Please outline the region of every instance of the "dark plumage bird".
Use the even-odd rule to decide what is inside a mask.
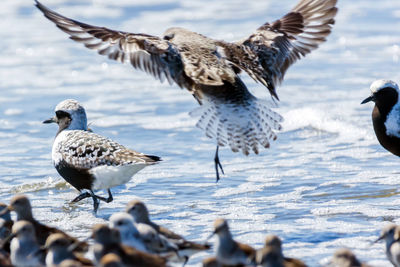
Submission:
[[[143,224],[147,225],[151,227],[161,235],[166,238],[177,246],[177,252],[179,257],[184,258],[186,262],[189,258],[189,257],[196,253],[210,249],[211,246],[207,244],[201,244],[193,242],[187,240],[183,237],[164,227],[157,224],[150,220],[149,214],[148,210],[146,206],[142,201],[138,200],[133,200],[128,203],[126,208],[126,212],[133,216],[134,220],[139,224]]]
[[[364,263],[360,262],[354,254],[353,251],[352,253],[349,249],[343,248],[339,249],[335,252],[331,261],[328,265],[330,267],[370,267],[370,266]]]
[[[363,104],[373,101],[375,105],[372,112],[372,120],[375,133],[380,144],[387,150],[395,155],[400,156],[400,114],[399,93],[400,93],[398,85],[394,81],[388,80],[377,80],[371,84],[370,91],[371,89],[371,96],[362,101]]]
[[[70,250],[70,246],[73,244],[69,238],[63,234],[59,233],[55,233],[50,235],[47,239],[45,244],[45,248],[47,249],[46,259],[45,260],[48,267],[58,266],[65,260],[72,260],[86,266],[93,266],[92,262],[88,259],[76,254]]]
[[[215,40],[183,28],[170,28],[160,37],[145,34],[124,32],[82,23],[54,12],[35,0],[37,6],[49,20],[53,22],[73,40],[82,43],[88,48],[93,49],[113,60],[130,63],[133,67],[144,71],[163,81],[165,79],[189,91],[201,106],[193,115],[201,117],[196,126],[203,130],[207,136],[215,140],[217,145],[215,163],[217,182],[219,178],[218,166],[223,172],[218,155],[218,146],[229,146],[233,152],[242,151],[246,156],[252,151],[258,155],[260,146],[268,149],[271,140],[276,140],[276,131],[280,129],[281,116],[270,109],[271,103],[258,99],[249,92],[239,75],[243,71],[256,81],[267,87],[272,97],[277,100],[276,86],[282,81],[288,68],[299,59],[318,47],[330,33],[337,11],[336,4],[337,0],[301,0],[288,14],[273,22],[264,24],[248,37],[236,42],[230,42]]]
[[[256,256],[256,261],[258,265],[265,267],[307,267],[303,262],[297,259],[292,258],[284,257],[282,250],[282,242],[278,236],[272,235],[267,235],[263,248],[257,251]]]
[[[22,195],[15,195],[10,201],[10,203],[7,209],[16,212],[17,216],[17,222],[22,220],[30,222],[33,225],[37,242],[42,246],[44,245],[49,235],[56,233],[60,233],[68,237],[71,242],[77,243],[77,251],[83,251],[87,250],[88,245],[84,242],[80,242],[75,238],[66,234],[66,233],[57,228],[47,226],[41,223],[34,218],[32,212],[32,208],[29,200],[26,196]]]
[[[216,258],[218,263],[224,266],[240,266],[255,265],[256,251],[255,249],[248,245],[238,242],[234,240],[230,231],[227,221],[224,219],[216,219],[214,222],[214,230],[208,239],[212,237],[213,235],[217,235],[216,248]]]
[[[146,155],[127,148],[109,139],[89,131],[87,127],[87,121],[85,109],[76,100],[68,99],[59,103],[55,109],[56,116],[43,122],[45,123],[57,123],[59,127],[52,149],[52,159],[55,167],[62,177],[79,191],[86,190],[90,192],[83,192],[71,202],[76,202],[88,197],[92,197],[94,204],[94,212],[97,212],[100,200],[110,203],[113,199],[110,188],[116,186],[129,182],[133,175],[148,165],[152,165],[160,161],[160,157],[154,156]],[[108,189],[108,198],[104,198],[94,194],[93,190],[99,190],[102,189]]]
[[[90,252],[93,256],[95,260],[97,265],[99,265],[103,257],[109,253],[113,253],[117,255],[121,260],[124,265],[128,267],[167,267],[166,258],[154,255],[139,251],[133,248],[121,244],[121,239],[118,230],[112,229],[107,226],[108,225],[98,224],[93,227],[92,232],[92,237],[94,240],[94,244],[90,247]]]

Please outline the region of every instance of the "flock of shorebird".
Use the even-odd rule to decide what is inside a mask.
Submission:
[[[278,236],[268,235],[265,240],[263,248],[255,249],[248,245],[235,241],[229,229],[228,222],[223,219],[216,219],[214,223],[214,230],[204,243],[198,243],[187,240],[180,235],[151,221],[146,205],[141,200],[133,200],[128,203],[124,212],[116,212],[109,219],[108,224],[97,224],[93,226],[91,235],[86,240],[80,240],[67,234],[60,229],[44,225],[34,218],[30,201],[25,195],[16,195],[10,201],[9,205],[0,202],[0,267],[39,267],[43,266],[54,267],[83,267],[90,266],[113,267],[161,267],[182,262],[184,266],[193,254],[210,249],[211,245],[206,242],[214,235],[218,235],[215,244],[216,256],[203,259],[203,267],[255,266],[272,267],[306,267],[305,263],[297,259],[285,257],[282,252],[282,242]],[[386,240],[386,251],[388,259],[396,266],[400,266],[400,226],[392,224],[384,228],[381,236],[375,241]],[[338,249],[327,266],[336,267],[348,267],[369,266],[360,262],[349,249]],[[16,212],[16,221],[12,221],[10,211]],[[93,239],[93,243],[88,243],[89,239]]]
[[[145,204],[139,200],[133,200],[128,203],[124,212],[116,212],[110,216],[108,224],[97,224],[93,226],[91,235],[86,240],[80,240],[67,234],[60,229],[44,225],[34,218],[30,201],[26,195],[16,195],[10,201],[9,205],[0,202],[0,267],[15,267],[85,267],[90,266],[113,267],[162,267],[180,263],[184,266],[193,254],[210,249],[211,245],[206,242],[213,236],[217,235],[215,246],[215,256],[206,258],[202,261],[203,267],[233,267],[248,266],[279,267],[306,267],[307,265],[300,260],[283,256],[282,241],[277,235],[268,235],[265,240],[264,247],[257,249],[245,244],[235,241],[229,229],[228,222],[224,219],[216,219],[210,236],[202,243],[190,242],[180,235],[153,222],[150,218],[149,212]],[[381,235],[375,242],[386,240],[386,254],[391,263],[396,267],[400,266],[400,226],[391,223],[383,229]],[[334,254],[331,260],[327,263],[326,267],[368,267],[368,265],[361,263],[349,249],[339,249]],[[10,211],[16,212],[16,221],[12,221]],[[88,244],[89,239],[94,241]]]
[[[281,116],[271,109],[279,99],[275,87],[283,80],[286,70],[296,61],[318,47],[330,33],[337,10],[336,6],[337,0],[301,0],[288,14],[273,22],[264,24],[248,37],[236,42],[216,40],[182,28],[169,28],[162,37],[118,31],[79,22],[56,13],[35,0],[37,8],[60,29],[70,35],[71,39],[116,61],[130,63],[133,67],[144,71],[161,80],[166,80],[188,90],[201,106],[191,114],[200,116],[197,126],[216,142],[215,167],[217,182],[223,169],[218,156],[219,146],[229,146],[233,152],[241,152],[247,156],[251,151],[257,154],[260,147],[268,148],[271,141],[277,139],[276,132],[281,129]],[[186,263],[192,254],[209,249],[210,244],[187,241],[181,236],[151,221],[145,204],[137,200],[129,202],[125,211],[113,214],[109,219],[109,224],[94,225],[89,238],[93,239],[93,244],[79,240],[58,229],[46,226],[34,219],[30,202],[26,196],[18,195],[12,198],[9,205],[0,205],[0,266],[167,266],[174,262]],[[162,159],[156,156],[143,154],[127,148],[107,138],[97,134],[88,128],[85,109],[77,100],[68,99],[59,103],[55,109],[55,115],[43,123],[57,123],[59,128],[52,149],[52,161],[59,174],[81,193],[71,202],[76,202],[92,197],[95,214],[98,209],[100,201],[109,202],[113,200],[110,188],[127,183],[133,175],[148,165],[155,164]],[[203,261],[203,266],[267,266],[271,267],[292,266],[306,266],[302,261],[282,256],[282,241],[276,236],[267,236],[264,247],[258,250],[233,240],[226,219],[216,219],[211,237],[217,234],[216,255]],[[372,116],[375,133],[382,146],[394,154],[400,157],[400,116],[399,87],[395,82],[388,80],[378,80],[371,85],[372,94],[361,103],[375,102]],[[380,238],[386,240],[386,256],[394,266],[400,266],[400,226],[390,225],[384,229]],[[242,71],[269,89],[272,101],[264,101],[253,96],[239,76]],[[349,250],[341,249],[335,253],[329,265],[341,267],[363,266]],[[108,198],[96,195],[94,191],[103,189],[108,190]],[[16,223],[11,220],[10,211],[16,212]]]

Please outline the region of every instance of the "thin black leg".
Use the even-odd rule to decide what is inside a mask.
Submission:
[[[187,263],[189,259],[189,257],[188,256],[184,256],[184,261],[182,267],[184,267]]]
[[[99,206],[99,202],[98,197],[94,194],[92,190],[90,190],[91,196],[93,200],[94,213],[96,214]]]
[[[99,196],[94,194],[93,191],[91,191],[97,198],[98,199],[104,202],[108,203],[113,201],[113,197],[111,193],[110,189],[107,189],[108,193],[108,197],[106,198]]]
[[[222,174],[224,174],[224,172],[222,166],[220,162],[218,153],[219,149],[219,147],[217,144],[216,151],[214,160],[215,164],[216,176],[216,182],[218,182],[220,178],[219,175],[219,171],[218,166],[221,170]]]
[[[71,201],[73,203],[78,202],[82,200],[92,196],[89,192],[85,192],[83,193],[82,193],[75,198]]]

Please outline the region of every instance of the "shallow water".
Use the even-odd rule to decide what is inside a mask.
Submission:
[[[194,240],[203,241],[211,231],[213,219],[220,217],[228,218],[236,239],[260,248],[267,233],[278,234],[284,241],[284,254],[301,258],[312,267],[325,263],[338,247],[352,248],[358,257],[376,266],[387,266],[383,244],[369,245],[378,235],[381,228],[389,222],[400,223],[399,159],[384,150],[378,143],[373,132],[370,116],[372,105],[359,105],[369,94],[369,84],[377,78],[389,78],[400,81],[399,65],[400,49],[400,2],[389,0],[364,0],[340,1],[337,21],[327,43],[290,68],[283,84],[278,90],[281,101],[278,110],[285,118],[283,131],[269,149],[256,156],[243,156],[222,148],[220,156],[226,174],[216,185],[213,160],[215,146],[195,125],[196,120],[187,114],[198,105],[187,92],[157,81],[146,74],[108,60],[70,40],[33,7],[33,1],[19,0],[2,0],[0,29],[0,89],[0,201],[7,202],[14,193],[25,193],[32,199],[36,218],[81,237],[86,237],[92,224],[106,220],[113,212],[123,209],[127,201],[138,197],[147,202],[154,220]],[[100,0],[87,1],[47,0],[42,3],[63,14],[85,22],[122,30],[160,35],[169,26],[182,26],[218,39],[237,40],[246,36],[266,21],[271,21],[285,14],[297,1],[292,0],[247,1],[239,0],[200,1],[168,0],[112,1]],[[92,214],[92,203],[88,200],[76,206],[67,203],[78,194],[60,178],[51,164],[51,147],[57,126],[42,125],[41,121],[52,116],[55,105],[66,98],[76,98],[84,104],[93,130],[138,151],[161,156],[164,162],[140,171],[127,185],[113,188],[114,202],[101,205],[97,217]],[[243,76],[253,93],[262,98],[269,98],[267,90]],[[190,259],[189,266],[198,266],[206,252]]]

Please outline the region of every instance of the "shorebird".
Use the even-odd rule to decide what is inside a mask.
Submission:
[[[371,101],[376,102],[372,112],[372,120],[375,133],[380,144],[387,150],[396,156],[400,156],[400,112],[399,93],[400,93],[398,85],[394,81],[388,80],[377,80],[371,84],[370,88],[371,92],[370,96],[361,102],[362,105]]]
[[[214,231],[206,240],[210,239],[213,235],[217,234],[216,249],[216,257],[218,262],[223,265],[243,266],[244,265],[255,265],[256,250],[249,246],[235,241],[231,235],[227,221],[223,219],[216,219],[214,223]]]
[[[390,224],[386,226],[385,226],[382,231],[380,237],[374,242],[382,241],[380,240],[385,240],[386,244],[386,255],[389,261],[396,267],[400,267],[400,226],[398,226],[394,224]]]
[[[72,244],[71,240],[63,234],[59,233],[55,234],[51,234],[47,239],[45,245],[47,252],[45,260],[47,267],[59,266],[63,260],[72,260],[78,262],[83,265],[88,266],[94,266],[90,260],[77,255],[69,249]]]
[[[19,267],[45,266],[45,251],[41,249],[38,242],[36,238],[34,226],[30,222],[21,220],[17,222],[13,225],[12,232],[13,237],[11,241],[11,261],[14,266]]]
[[[267,235],[263,248],[257,251],[256,256],[256,263],[264,267],[306,267],[306,265],[301,261],[297,259],[284,257],[282,250],[282,243],[279,237],[275,235]]]
[[[330,267],[370,267],[370,266],[359,261],[354,254],[349,249],[343,248],[342,249],[338,249],[334,254],[332,259],[328,265]]]
[[[151,227],[145,224],[135,224],[134,220],[132,216],[126,213],[122,212],[117,212],[112,215],[109,220],[109,226],[114,229],[118,230],[120,234],[122,244],[130,246],[141,251],[153,254],[167,254],[171,252],[174,253],[178,251],[178,247],[159,234]]]
[[[126,212],[133,216],[136,223],[149,225],[160,234],[172,242],[177,246],[178,250],[178,256],[186,261],[195,253],[210,249],[210,245],[206,244],[199,244],[194,242],[188,241],[180,235],[175,233],[167,228],[160,226],[150,220],[149,214],[148,210],[146,206],[142,201],[138,200],[133,200],[128,203],[126,208]]]
[[[60,233],[66,236],[73,242],[80,245],[77,245],[76,247],[78,251],[87,251],[87,245],[85,242],[81,242],[75,238],[68,235],[58,228],[50,227],[41,223],[34,218],[32,212],[32,208],[29,200],[27,196],[23,195],[14,195],[10,201],[10,203],[6,209],[16,212],[17,216],[17,222],[22,220],[30,222],[33,226],[35,231],[36,239],[40,245],[44,245],[49,235],[55,233]]]
[[[57,123],[59,127],[52,149],[52,157],[53,163],[59,174],[69,183],[79,191],[87,190],[76,197],[72,202],[77,202],[88,197],[92,197],[94,204],[94,211],[96,214],[99,204],[99,200],[110,203],[113,199],[110,188],[129,182],[133,175],[148,165],[152,165],[161,160],[156,156],[146,155],[127,148],[109,139],[89,131],[87,127],[87,121],[85,109],[77,101],[70,98],[59,103],[55,109],[56,116],[43,122],[44,123]],[[108,199],[94,194],[93,190],[100,190],[107,189],[108,193]]]
[[[125,245],[121,244],[121,239],[118,230],[109,228],[107,225],[102,224],[98,224],[93,227],[92,232],[92,237],[94,240],[94,245],[92,245],[89,251],[91,255],[92,254],[96,264],[99,264],[103,256],[109,253],[114,253],[119,256],[124,264],[129,267],[163,267],[167,266],[166,262],[166,258],[139,251],[135,249]]]
[[[135,68],[146,72],[161,80],[167,79],[170,84],[174,83],[190,92],[201,106],[192,115],[201,117],[196,126],[205,132],[206,136],[216,141],[216,151],[214,160],[217,182],[219,178],[219,167],[223,171],[218,155],[218,146],[229,146],[234,153],[242,150],[242,154],[259,153],[259,147],[269,148],[271,140],[277,139],[276,133],[281,127],[282,117],[271,109],[279,99],[275,87],[281,83],[288,68],[295,62],[318,47],[330,33],[337,11],[336,4],[337,0],[302,0],[287,14],[274,22],[261,25],[253,34],[239,41],[233,42],[212,39],[184,28],[174,27],[166,30],[162,37],[139,33],[129,33],[91,25],[71,19],[54,12],[35,0],[37,6],[47,18],[56,24],[58,28],[70,35],[70,39],[84,44],[87,48],[97,50],[98,53],[116,61],[129,63]],[[273,102],[258,99],[250,93],[238,74],[245,71],[251,78],[267,87]]]
[[[12,221],[10,212],[8,209],[6,204],[4,203],[0,203],[0,244],[2,240],[6,238],[11,234],[11,230],[13,225],[13,221]]]

